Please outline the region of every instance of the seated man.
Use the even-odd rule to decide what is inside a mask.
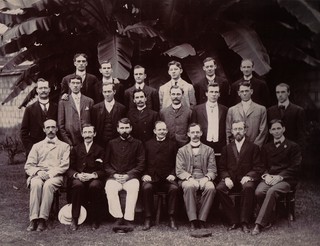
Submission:
[[[191,223],[191,230],[194,230],[198,225],[199,221],[199,228],[205,228],[205,224],[212,205],[216,190],[212,181],[216,178],[217,172],[214,151],[211,147],[203,144],[200,140],[202,132],[199,124],[191,123],[188,129],[188,135],[191,141],[187,144],[179,149],[176,158],[176,174],[180,181],[179,183],[183,190],[183,195],[187,213],[189,220]],[[197,195],[198,191],[201,192],[200,208],[197,214]]]
[[[99,227],[101,206],[98,206],[101,204],[104,185],[105,177],[105,173],[103,164],[104,156],[104,150],[97,144],[93,142],[93,139],[96,134],[93,125],[85,124],[82,129],[82,136],[84,139],[84,143],[82,143],[73,148],[70,155],[70,167],[67,172],[70,184],[72,199],[72,218],[71,229],[74,231],[78,229],[78,220],[80,213],[81,205],[85,200],[89,200],[91,203],[93,226],[92,224],[92,229],[95,230]]]
[[[289,140],[284,137],[285,128],[283,122],[280,120],[275,119],[271,121],[270,135],[273,135],[274,141],[263,146],[262,151],[262,160],[266,168],[266,172],[262,175],[263,181],[258,186],[255,192],[260,209],[252,235],[256,235],[260,233],[262,228],[270,225],[273,212],[276,204],[276,200],[280,193],[286,193],[296,186],[298,173],[302,157],[299,145]]]
[[[132,130],[131,124],[129,118],[122,118],[118,123],[117,130],[120,135],[119,137],[110,141],[107,148],[105,161],[106,167],[105,169],[108,177],[105,187],[106,194],[107,196],[110,214],[117,219],[113,230],[117,230],[118,226],[125,225],[130,227],[135,215],[135,208],[138,196],[139,188],[139,180],[144,169],[145,163],[145,152],[141,141],[133,138],[130,134]],[[122,190],[127,191],[126,198],[125,211],[123,216],[118,193]]]
[[[178,184],[175,180],[175,161],[177,150],[176,142],[168,138],[167,137],[168,130],[166,124],[160,120],[155,123],[154,129],[155,137],[146,142],[145,146],[146,152],[146,168],[145,173],[142,178],[143,183],[142,186],[142,190],[144,205],[145,221],[143,230],[149,230],[151,226],[151,222],[150,220],[152,213],[154,200],[153,198],[154,192],[161,191],[165,191],[168,195],[168,213],[170,217],[170,227],[175,230],[177,230],[174,219],[174,215],[176,210],[176,202],[178,191]]]
[[[46,229],[46,220],[48,219],[53,200],[54,194],[63,183],[63,175],[69,167],[69,162],[70,146],[67,144],[59,140],[56,136],[58,130],[56,121],[49,119],[44,122],[44,131],[46,135],[45,139],[33,145],[26,162],[25,167],[26,173],[29,177],[26,184],[30,187],[30,211],[29,215],[30,221],[27,231],[42,231]]]

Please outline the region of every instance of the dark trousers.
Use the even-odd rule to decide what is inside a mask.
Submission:
[[[73,179],[71,184],[72,210],[72,218],[77,219],[79,218],[81,206],[82,205],[87,201],[90,201],[93,213],[91,214],[93,221],[98,222],[100,217],[100,215],[99,211],[101,211],[100,205],[102,201],[102,196],[104,193],[104,185],[102,181],[97,179],[92,180],[85,182],[75,179]]]
[[[175,182],[170,182],[166,180],[161,180],[163,181],[153,182],[143,182],[142,187],[143,200],[145,217],[151,217],[153,213],[154,209],[154,200],[153,196],[155,192],[167,192],[167,200],[168,214],[172,217],[175,213],[176,207],[176,203],[179,187],[178,189],[178,184]]]
[[[255,189],[257,185],[256,182],[248,182],[243,185],[234,182],[234,186],[231,190],[226,186],[224,181],[221,181],[217,187],[217,193],[223,209],[225,213],[230,224],[238,224],[239,222],[244,223],[249,223],[251,217],[253,213],[255,193]],[[228,193],[233,192],[240,192],[241,197],[240,200],[240,215],[238,215],[237,209],[231,198]]]

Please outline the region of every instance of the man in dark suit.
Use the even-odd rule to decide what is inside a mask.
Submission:
[[[228,109],[224,106],[217,103],[218,99],[220,96],[220,87],[218,83],[214,83],[208,85],[205,93],[207,98],[207,102],[196,106],[193,110],[192,115],[192,121],[200,124],[203,132],[203,134],[201,138],[201,142],[213,148],[216,153],[221,153],[222,147],[226,145],[226,117]]]
[[[104,101],[97,104],[93,106],[91,115],[92,123],[95,127],[97,135],[96,134],[95,140],[101,147],[105,148],[108,142],[112,139],[116,138],[118,135],[117,128],[117,124],[120,119],[125,116],[125,106],[114,100],[114,96],[116,93],[114,84],[105,84],[102,86]]]
[[[144,143],[153,137],[153,130],[155,122],[158,120],[158,114],[157,112],[147,108],[146,105],[147,100],[146,95],[144,91],[140,89],[137,89],[133,91],[133,100],[136,106],[136,108],[134,108],[130,109],[127,115],[127,116],[130,120],[132,124],[133,129],[132,132],[132,136],[140,140]]]
[[[285,84],[286,83],[282,83],[276,86],[276,94],[278,101],[278,105],[271,106],[267,111],[267,116],[268,122],[275,119],[281,119],[285,127],[284,136],[293,141],[297,143],[301,148],[303,150],[305,146],[306,127],[305,126],[305,117],[303,108],[297,105],[292,103],[289,101],[290,89],[289,85]]]
[[[217,65],[215,61],[212,57],[208,57],[204,59],[203,64],[203,69],[205,73],[205,78],[204,78],[194,85],[196,100],[198,104],[201,104],[207,102],[207,94],[206,96],[208,84],[209,85],[215,83],[219,84],[220,92],[220,96],[218,102],[224,106],[228,106],[229,94],[229,82],[223,78],[219,77],[215,74],[215,70],[217,69]]]
[[[64,100],[68,100],[71,91],[69,88],[69,83],[70,77],[74,77],[76,75],[80,76],[82,82],[81,93],[86,96],[94,100],[95,104],[101,101],[101,96],[100,83],[97,78],[97,77],[93,75],[86,72],[86,68],[88,64],[88,58],[86,54],[82,53],[78,53],[77,55],[76,53],[73,59],[76,70],[75,73],[71,74],[68,75],[63,78],[61,84],[61,99]]]
[[[146,75],[145,70],[145,68],[139,65],[135,65],[133,74],[134,72],[135,85],[134,85],[126,90],[125,89],[124,97],[124,101],[125,105],[127,108],[129,110],[136,107],[135,103],[133,101],[133,91],[137,89],[140,89],[144,91],[146,96],[147,100],[146,104],[147,108],[151,109],[158,112],[160,107],[159,96],[158,91],[155,89],[145,84]]]
[[[88,199],[91,203],[91,208],[93,224],[91,229],[95,230],[98,229],[101,215],[101,207],[102,195],[104,195],[104,190],[105,174],[103,162],[104,158],[104,151],[100,146],[92,142],[95,135],[94,127],[88,124],[84,124],[82,131],[82,135],[84,142],[72,149],[70,156],[70,166],[67,172],[67,175],[70,183],[72,202],[72,217],[71,230],[78,230],[78,220],[80,213],[81,205]]]
[[[230,95],[230,99],[231,103],[230,106],[232,106],[240,102],[240,97],[239,99],[237,91],[238,93],[239,84],[242,82],[249,82],[254,92],[252,96],[252,100],[256,103],[262,105],[266,107],[269,107],[270,103],[270,95],[268,87],[265,81],[264,81],[253,76],[252,72],[254,71],[254,64],[252,60],[250,59],[242,59],[240,69],[243,74],[243,78],[240,79],[235,82],[231,85]]]
[[[49,82],[41,78],[39,78],[37,82],[37,89],[36,89],[38,96],[38,100],[26,108],[24,114],[23,119],[21,125],[20,133],[21,139],[25,149],[27,157],[33,145],[34,144],[44,139],[46,135],[43,129],[43,124],[45,120],[50,119],[57,120],[57,116],[58,108],[57,104],[49,101],[49,97],[50,89]]]
[[[233,230],[237,228],[241,225],[242,229],[245,233],[250,233],[248,225],[253,212],[254,204],[254,194],[256,186],[260,180],[260,176],[263,171],[263,166],[260,157],[260,151],[258,146],[249,141],[245,136],[246,130],[246,124],[242,121],[232,123],[232,134],[234,135],[235,141],[229,144],[222,149],[222,153],[218,168],[221,180],[217,187],[217,192],[222,206],[231,225],[227,230]],[[238,215],[237,210],[229,194],[231,191],[240,192],[241,196],[240,207],[240,216]]]
[[[178,183],[176,182],[175,171],[175,161],[177,150],[176,142],[166,137],[168,132],[165,122],[161,121],[156,121],[154,128],[155,137],[146,142],[145,146],[146,156],[146,168],[143,176],[142,177],[142,191],[144,207],[145,220],[143,230],[149,230],[151,226],[151,218],[153,210],[154,198],[153,196],[155,192],[160,191],[166,192],[168,197],[167,205],[170,222],[169,226],[173,229],[177,230],[174,217],[176,209],[176,203],[178,192]]]
[[[263,181],[258,186],[255,192],[258,204],[260,205],[260,209],[252,235],[256,235],[260,233],[262,229],[270,224],[276,203],[276,200],[280,193],[286,193],[296,186],[301,160],[301,152],[298,145],[284,137],[284,133],[286,129],[283,122],[276,119],[271,121],[270,133],[273,137],[274,141],[264,145],[261,152],[262,162],[265,164],[266,170],[262,177]]]
[[[60,100],[58,107],[58,125],[62,140],[68,144],[73,147],[80,143],[82,143],[83,139],[81,135],[81,127],[85,124],[90,122],[90,111],[94,103],[92,99],[81,94],[80,90],[82,85],[81,77],[77,75],[69,77],[69,85],[71,92],[68,100]]]

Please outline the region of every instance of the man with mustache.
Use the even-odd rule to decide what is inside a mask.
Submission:
[[[54,196],[54,192],[63,184],[63,175],[69,167],[69,162],[70,146],[67,144],[59,140],[56,136],[58,130],[56,121],[49,119],[44,122],[43,130],[46,134],[46,138],[38,143],[34,144],[29,154],[24,168],[26,173],[28,176],[27,184],[30,188],[30,203],[29,201],[30,211],[29,213],[30,223],[26,231],[42,231],[46,229],[46,221],[48,219]]]
[[[232,123],[232,133],[235,140],[223,148],[218,167],[219,175],[221,179],[217,187],[217,193],[223,209],[231,225],[227,230],[234,230],[241,226],[244,233],[251,233],[248,225],[252,216],[254,205],[254,194],[256,186],[260,180],[260,176],[264,168],[260,158],[260,151],[258,146],[249,141],[246,135],[247,127],[243,121],[236,121]],[[229,195],[230,192],[240,192],[241,197],[240,200],[240,216],[237,212],[237,208]]]
[[[93,142],[93,139],[96,134],[93,126],[89,124],[85,124],[82,129],[82,136],[85,141],[72,149],[70,156],[70,167],[67,172],[69,186],[71,190],[72,212],[72,216],[71,229],[74,231],[78,229],[78,220],[80,213],[81,205],[86,201],[90,201],[90,210],[92,217],[92,229],[94,230],[98,229],[101,216],[101,206],[103,195],[103,191],[105,179],[105,174],[103,162],[104,158],[104,150],[97,144]]]
[[[43,129],[43,122],[49,119],[57,120],[58,107],[56,103],[49,101],[50,87],[49,82],[42,78],[37,79],[37,86],[36,90],[38,95],[38,100],[26,108],[24,114],[23,119],[21,125],[20,134],[22,142],[24,146],[26,153],[27,157],[33,145],[34,144],[44,139],[46,135]]]
[[[110,213],[116,220],[113,230],[117,232],[123,232],[121,225],[122,226],[129,226],[129,230],[133,230],[132,223],[134,221],[135,209],[140,185],[139,180],[144,169],[145,165],[145,153],[143,145],[141,141],[132,137],[130,134],[132,130],[132,126],[130,120],[127,118],[122,118],[118,123],[117,130],[120,136],[117,138],[110,141],[106,150],[105,169],[108,178],[105,187]],[[126,190],[126,201],[124,214],[123,214],[120,203],[119,194],[120,190]]]
[[[206,221],[211,208],[216,191],[213,182],[217,176],[217,171],[214,150],[210,147],[200,142],[202,131],[200,125],[195,123],[191,123],[188,129],[188,136],[190,139],[189,143],[179,149],[176,158],[176,176],[180,179],[179,184],[183,190],[183,196],[189,221],[191,226],[191,230],[193,230],[197,227],[204,228],[206,227]],[[201,196],[199,206],[197,206],[197,193],[201,192]]]

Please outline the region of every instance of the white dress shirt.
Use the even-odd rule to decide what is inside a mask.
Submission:
[[[235,142],[238,153],[240,153],[242,146],[245,140],[245,137],[242,137],[244,138],[240,141],[235,140]]]
[[[76,108],[78,112],[80,118],[80,103],[81,93],[79,92],[78,94],[72,93],[71,94],[72,97],[75,103]]]
[[[94,142],[90,142],[89,144],[85,142],[86,153],[87,152],[88,153],[93,143]]]
[[[143,83],[140,84],[136,83],[135,86],[136,89],[141,89],[142,91],[145,85],[144,81]]]
[[[108,102],[105,100],[104,101],[106,110],[110,113],[115,103],[115,102],[114,98],[112,101]]]
[[[208,142],[218,142],[219,138],[219,121],[218,106],[217,102],[214,103],[208,102],[206,104],[206,110],[208,118],[208,128],[207,137],[206,137]]]

